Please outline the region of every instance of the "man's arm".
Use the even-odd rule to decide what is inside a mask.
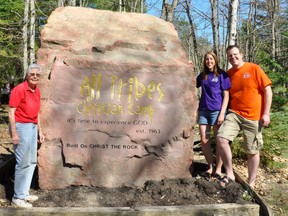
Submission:
[[[264,127],[269,125],[270,121],[270,112],[272,101],[272,94],[273,96],[271,85],[267,86],[266,86],[264,90],[264,105],[263,103],[264,107],[263,112],[261,119],[262,124]]]

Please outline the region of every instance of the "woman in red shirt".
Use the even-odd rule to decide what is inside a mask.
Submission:
[[[15,170],[14,193],[11,204],[14,206],[27,208],[32,206],[31,202],[38,200],[37,196],[28,194],[37,161],[37,145],[38,133],[39,135],[39,142],[45,141],[41,130],[39,118],[40,102],[40,92],[37,86],[41,75],[41,67],[37,64],[31,64],[28,68],[26,76],[26,80],[18,85],[12,90],[9,103],[9,115],[10,127],[16,162]]]

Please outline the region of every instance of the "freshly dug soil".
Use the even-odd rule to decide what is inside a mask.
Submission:
[[[150,206],[162,206],[185,205],[217,204],[226,203],[239,203],[237,204],[253,203],[253,200],[249,201],[244,201],[243,196],[244,190],[240,184],[234,183],[223,189],[219,185],[219,183],[215,181],[211,181],[198,177],[198,173],[203,171],[207,168],[205,164],[195,162],[192,177],[185,179],[181,178],[158,181],[147,181],[142,187],[129,187],[125,186],[117,188],[89,187],[72,186],[61,190],[42,190],[38,188],[37,181],[37,172],[32,183],[31,194],[39,195],[39,200],[32,205],[35,207],[127,207]],[[14,171],[12,165],[7,173],[1,178],[0,193],[0,206],[9,206],[13,193],[13,177]]]

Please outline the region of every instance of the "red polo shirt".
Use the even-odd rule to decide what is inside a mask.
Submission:
[[[16,122],[25,123],[38,123],[38,115],[40,108],[40,92],[37,86],[34,92],[29,88],[27,80],[14,88],[13,89],[10,96],[9,106],[12,107],[16,108],[15,115],[15,120]]]

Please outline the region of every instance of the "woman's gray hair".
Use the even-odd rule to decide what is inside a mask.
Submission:
[[[28,67],[27,72],[28,75],[30,73],[32,69],[38,69],[40,74],[42,70],[41,66],[35,63],[33,63],[34,64],[30,64]]]

